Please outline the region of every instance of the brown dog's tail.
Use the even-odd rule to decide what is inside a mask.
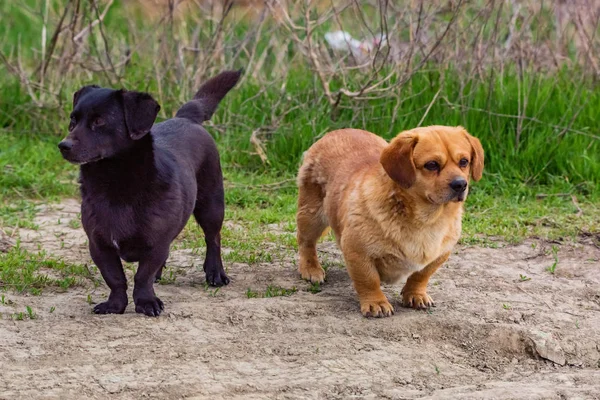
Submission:
[[[199,124],[210,119],[216,110],[220,102],[231,89],[236,85],[240,78],[243,70],[241,69],[237,71],[225,71],[207,81],[200,87],[193,100],[183,105],[176,113],[176,117],[181,118],[185,118],[195,123]]]

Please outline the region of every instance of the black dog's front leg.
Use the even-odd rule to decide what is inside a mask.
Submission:
[[[136,308],[136,312],[143,313],[148,316],[159,316],[164,308],[163,303],[155,294],[153,285],[157,275],[162,269],[168,256],[169,251],[168,246],[163,249],[153,249],[139,261],[139,266],[134,279],[134,286],[133,297]]]
[[[94,262],[98,267],[106,283],[111,290],[108,300],[95,306],[93,311],[97,314],[123,314],[128,304],[127,292],[127,283],[122,264],[119,256],[114,248],[97,243],[97,241],[90,238],[89,245],[90,254]]]

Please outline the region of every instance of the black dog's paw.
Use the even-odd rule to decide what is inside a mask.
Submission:
[[[142,313],[148,316],[158,317],[164,309],[164,304],[158,297],[154,297],[149,299],[145,299],[141,298],[136,300],[136,307],[135,311],[138,313]]]
[[[96,314],[123,314],[127,306],[127,302],[117,301],[109,301],[111,300],[98,304],[94,307],[93,312]]]
[[[206,280],[208,284],[212,286],[219,287],[230,284],[230,279],[226,274],[225,272],[221,270],[222,271],[218,271],[212,272],[210,271],[206,272]]]

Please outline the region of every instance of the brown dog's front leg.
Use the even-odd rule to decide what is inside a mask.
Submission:
[[[424,309],[435,305],[434,301],[426,292],[426,288],[430,278],[437,270],[450,256],[450,252],[448,252],[436,259],[421,270],[414,273],[409,277],[401,292],[403,297],[403,305],[406,307],[412,307],[416,309]]]
[[[363,255],[353,251],[346,251],[344,255],[348,271],[358,295],[362,314],[366,317],[387,317],[394,314],[394,309],[380,288],[381,283],[379,274],[375,266],[372,261]]]

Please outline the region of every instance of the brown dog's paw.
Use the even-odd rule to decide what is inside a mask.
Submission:
[[[371,317],[379,318],[382,317],[388,317],[394,314],[394,308],[385,297],[383,300],[365,301],[361,303],[361,311],[363,315],[368,318]]]
[[[313,283],[323,283],[325,279],[325,272],[321,266],[306,268],[299,268],[299,271],[301,274],[302,279],[307,280]]]
[[[435,307],[435,304],[432,298],[425,292],[413,292],[415,291],[408,292],[402,291],[403,302],[403,306],[416,309],[426,309],[430,307]]]

